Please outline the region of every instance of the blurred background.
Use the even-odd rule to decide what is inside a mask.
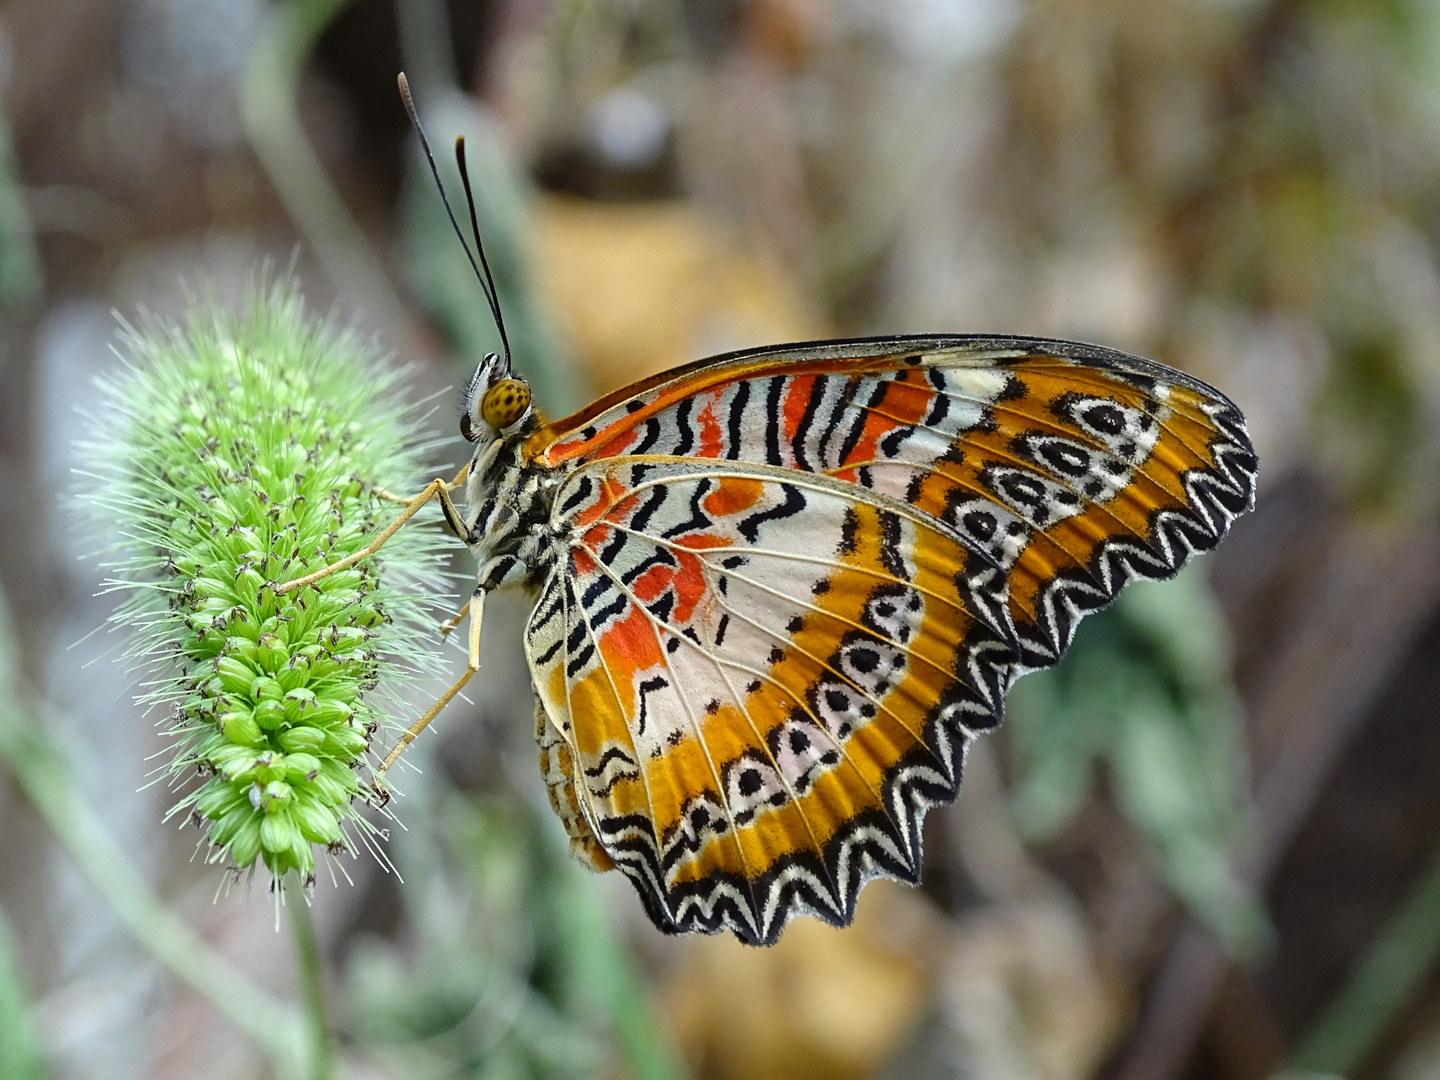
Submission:
[[[413,371],[413,398],[442,392],[432,423],[452,431],[448,391],[497,339],[396,99],[395,72],[405,68],[441,159],[462,132],[517,361],[554,415],[636,377],[713,352],[788,340],[890,332],[1008,332],[1088,339],[1160,359],[1217,384],[1246,411],[1262,464],[1259,504],[1218,551],[1173,583],[1133,587],[1115,608],[1086,622],[1065,665],[1017,685],[1006,729],[974,750],[959,804],[930,815],[923,888],[872,884],[846,932],[797,919],[774,949],[657,935],[624,880],[570,865],[537,772],[517,600],[489,605],[481,676],[413,751],[388,849],[405,882],[363,857],[313,896],[341,1077],[1081,1079],[1440,1078],[1440,263],[1440,5],[1416,0],[4,0],[0,24],[0,583],[11,615],[0,707],[48,742],[56,792],[74,790],[70,834],[0,766],[0,1077],[278,1077],[248,1002],[291,1007],[296,965],[263,885],[246,901],[195,858],[195,833],[160,824],[170,795],[145,784],[162,739],[112,655],[96,530],[68,500],[94,377],[112,368],[117,319],[146,309],[177,318],[195,293],[235,304],[259,265],[292,266],[314,309],[352,322]]]

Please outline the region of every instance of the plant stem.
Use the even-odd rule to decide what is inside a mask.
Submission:
[[[330,1080],[334,1075],[334,1057],[326,1004],[324,963],[308,904],[302,898],[288,907],[288,915],[293,929],[300,988],[309,1053],[308,1080]]]
[[[307,137],[295,102],[303,67],[317,39],[349,0],[287,0],[272,6],[245,67],[240,84],[241,113],[248,140],[288,213],[342,296],[357,309],[370,309],[377,324],[403,326],[407,318],[388,276],[360,226],[353,220]]]
[[[1412,1002],[1440,955],[1440,854],[1436,855],[1414,884],[1399,909],[1368,946],[1350,980],[1330,1002],[1300,1044],[1293,1058],[1293,1067],[1349,1075],[1357,1071],[1404,1006]]]

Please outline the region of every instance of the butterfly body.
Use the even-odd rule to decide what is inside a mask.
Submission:
[[[477,591],[519,585],[538,597],[524,640],[536,694],[542,773],[577,858],[598,870],[617,867],[631,879],[655,925],[670,932],[730,930],[749,943],[770,943],[797,911],[846,924],[861,886],[875,876],[917,880],[924,811],[954,798],[968,740],[999,723],[1006,691],[1021,673],[1058,662],[1082,616],[1109,603],[1131,577],[1168,578],[1195,552],[1211,548],[1253,499],[1255,462],[1239,411],[1220,393],[1175,370],[1097,347],[1037,339],[930,336],[813,343],[733,354],[661,374],[610,395],[569,418],[544,424],[501,361],[489,357],[467,387],[462,431],[476,439],[463,524],[480,563]]]

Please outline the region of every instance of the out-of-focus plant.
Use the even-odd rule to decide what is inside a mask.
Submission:
[[[1250,956],[1265,939],[1267,923],[1255,901],[1232,872],[1232,853],[1247,810],[1247,774],[1239,706],[1231,683],[1225,622],[1199,571],[1190,569],[1168,583],[1138,583],[1129,587],[1111,611],[1084,621],[1062,666],[1021,679],[1011,695],[1010,746],[1016,774],[1012,806],[1018,829],[1030,840],[1042,840],[1059,833],[1089,797],[1103,770],[1120,810],[1144,838],[1164,879],[1182,901],[1237,954]]]
[[[41,274],[30,220],[24,204],[23,193],[16,173],[8,126],[0,118],[0,305],[9,306],[29,300],[39,292],[41,285]]]
[[[11,1080],[38,1080],[46,1074],[35,1035],[28,992],[15,948],[13,930],[4,910],[0,910],[0,1075]]]
[[[378,491],[415,489],[425,446],[399,388],[400,372],[382,367],[371,350],[354,337],[309,318],[290,283],[257,287],[238,318],[197,307],[184,330],[153,324],[126,334],[127,370],[104,386],[107,408],[96,418],[87,498],[124,546],[110,585],[125,596],[110,621],[133,635],[125,655],[151,672],[142,700],[165,711],[173,746],[167,773],[172,786],[184,789],[198,772],[202,782],[183,794],[170,813],[188,814],[205,830],[212,860],[246,873],[261,859],[278,884],[313,877],[315,845],[334,853],[370,845],[374,826],[354,809],[375,733],[397,710],[376,707],[367,695],[381,679],[428,667],[435,657],[424,607],[439,574],[440,533],[422,528],[403,529],[378,556],[283,595],[278,586],[361,550],[396,509]]]
[[[421,858],[400,860],[407,879],[401,898],[413,938],[404,950],[375,938],[359,943],[350,966],[349,1008],[351,1036],[378,1060],[402,1063],[407,1072],[430,1075],[446,1072],[477,1078],[559,1078],[609,1074],[619,1068],[636,1077],[657,1080],[680,1075],[672,1053],[657,1033],[652,1012],[588,876],[571,862],[548,821],[514,800],[468,798],[449,788],[438,789],[423,827],[417,820],[409,833]]]
[[[1436,856],[1422,872],[1387,923],[1366,946],[1348,982],[1333,997],[1298,1043],[1293,1056],[1295,1067],[1348,1076],[1360,1070],[1395,1020],[1426,984],[1440,955],[1440,856]]]

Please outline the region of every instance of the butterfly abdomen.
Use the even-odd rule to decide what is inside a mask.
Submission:
[[[549,719],[542,702],[536,699],[536,739],[540,754],[540,769],[552,808],[561,821],[570,839],[570,856],[589,868],[601,872],[612,869],[616,865],[600,844],[586,819],[578,797],[574,776],[575,759],[569,746]]]

